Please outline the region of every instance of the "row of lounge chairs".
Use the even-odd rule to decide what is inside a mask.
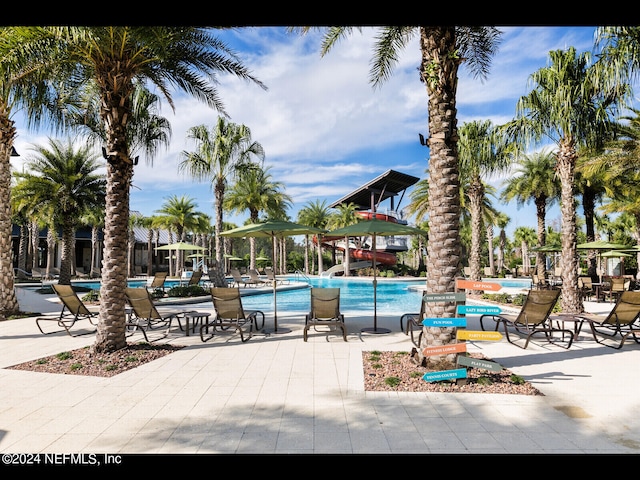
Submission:
[[[211,287],[210,291],[214,309],[214,315],[196,315],[206,319],[200,326],[200,337],[203,343],[222,333],[238,333],[242,342],[249,340],[254,333],[264,328],[265,316],[261,310],[245,311],[242,304],[240,288]],[[159,310],[154,302],[151,292],[145,288],[127,288],[125,293],[128,305],[126,327],[128,336],[138,332],[142,333],[145,341],[149,342],[149,333],[155,331],[161,334],[155,341],[169,335],[173,320],[177,322],[180,330],[189,331],[188,323],[183,327],[182,323],[189,315],[196,316],[194,310]],[[89,310],[78,296],[71,285],[54,284],[52,287],[63,305],[60,315],[36,318],[36,325],[42,334],[51,334],[64,331],[71,336],[87,335],[95,332],[96,328],[71,330],[80,320],[87,320],[91,326],[96,327],[98,312]],[[305,317],[305,325],[303,331],[303,339],[307,342],[309,330],[325,333],[340,332],[344,341],[348,341],[344,316],[340,311],[340,288],[311,288],[311,310]],[[48,322],[55,323],[59,328],[55,330],[43,329],[43,325]]]

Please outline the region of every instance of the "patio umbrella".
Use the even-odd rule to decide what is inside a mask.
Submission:
[[[378,334],[391,333],[390,329],[377,327],[377,297],[376,244],[376,236],[411,235],[427,235],[427,232],[407,225],[379,220],[373,219],[363,221],[341,228],[328,232],[328,235],[345,237],[362,236],[371,236],[372,240],[372,264],[374,272],[373,284],[374,300],[374,326],[361,329],[362,332]]]
[[[184,242],[179,242],[170,244],[155,248],[156,251],[160,250],[173,251],[205,251],[206,248],[196,245]]]
[[[610,242],[602,240],[598,240],[596,241],[588,242],[576,245],[576,248],[580,250],[597,250],[600,257],[600,263],[602,263],[602,257],[604,252],[612,250],[626,250],[630,248],[630,247],[622,244]],[[601,275],[599,275],[600,284],[602,281]]]
[[[269,237],[273,240],[290,236],[325,233],[325,230],[320,229],[286,221],[266,221],[268,222],[251,224],[225,231],[220,233],[221,236],[238,237]],[[292,330],[285,328],[278,328],[277,321],[277,301],[276,282],[273,282],[274,310],[274,329],[264,329],[264,333],[288,333]],[[272,262],[276,266],[275,256],[276,252],[274,247]]]

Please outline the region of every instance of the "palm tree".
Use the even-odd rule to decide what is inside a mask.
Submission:
[[[179,242],[183,242],[187,240],[187,233],[192,231],[199,226],[200,219],[203,213],[196,210],[197,206],[193,199],[184,195],[180,196],[172,195],[162,204],[161,208],[154,211],[168,229],[175,231]],[[177,253],[175,273],[178,277],[181,275],[184,262],[184,251],[178,250]]]
[[[196,97],[225,115],[224,108],[215,87],[218,82],[217,75],[221,72],[247,80],[264,88],[262,84],[247,71],[233,51],[206,29],[186,27],[167,27],[94,26],[90,27],[24,27],[11,29],[11,33],[17,37],[18,49],[29,51],[32,58],[43,61],[30,64],[31,70],[21,77],[21,82],[26,82],[50,72],[62,77],[61,72],[69,72],[64,81],[70,87],[96,84],[101,106],[100,113],[106,136],[104,153],[107,159],[107,189],[104,237],[104,257],[100,304],[109,306],[100,310],[97,335],[92,349],[97,352],[117,350],[126,346],[125,327],[126,247],[128,238],[129,194],[134,166],[129,143],[128,124],[132,117],[132,98],[136,83],[148,83],[157,88],[173,108],[173,101],[169,85]],[[10,145],[9,141],[0,140],[0,145]],[[0,105],[0,120],[5,113]]]
[[[510,161],[510,154],[509,149],[490,121],[474,121],[463,125],[460,130],[460,137],[458,142],[461,182],[464,186],[465,194],[469,199],[468,206],[471,216],[471,227],[472,232],[469,265],[471,269],[471,279],[480,279],[480,265],[481,241],[483,226],[482,208],[485,197],[485,186],[482,180],[481,176],[489,176],[496,172],[506,169]],[[490,255],[494,254],[490,251]]]
[[[330,217],[329,209],[326,204],[326,200],[317,200],[307,203],[299,212],[298,219],[301,224],[324,230]],[[322,241],[321,236],[316,236],[316,243],[318,263],[318,275],[321,275],[323,271],[322,250]],[[315,269],[312,261],[310,272],[313,273]],[[308,235],[307,237],[307,244],[308,242]]]
[[[75,239],[75,230],[81,223],[81,217],[87,211],[104,205],[106,181],[103,175],[96,173],[102,166],[86,143],[77,148],[70,139],[65,143],[50,138],[49,147],[33,146],[35,154],[27,166],[27,170],[34,173],[20,172],[13,173],[17,181],[13,194],[17,203],[33,210],[47,210],[51,214],[52,226],[60,226],[62,230],[62,249],[59,284],[70,284],[72,269],[72,250]]]
[[[89,276],[93,279],[96,268],[99,272],[100,270],[99,259],[101,256],[98,251],[99,236],[99,232],[104,225],[104,206],[99,207],[101,208],[91,209],[82,217],[81,221],[82,223],[91,227],[91,244],[92,248],[91,255],[91,260]]]
[[[429,169],[429,198],[438,198],[438,205],[429,204],[429,233],[426,286],[428,291],[434,293],[455,292],[455,281],[460,268],[461,253],[459,224],[460,220],[457,114],[456,104],[459,66],[464,62],[476,76],[486,77],[491,58],[499,43],[500,31],[492,27],[479,27],[429,26],[405,26],[379,27],[370,77],[374,87],[387,80],[398,61],[398,51],[406,46],[415,35],[419,35],[421,58],[419,75],[427,90],[429,119],[427,144],[430,150]],[[354,27],[331,27],[326,29],[321,51],[324,56],[342,38],[352,33]],[[455,329],[437,329],[430,335],[428,326],[422,339],[426,346],[432,343],[432,339],[437,338],[445,344],[455,341]],[[453,317],[457,313],[455,304],[427,303],[426,315]],[[421,363],[438,363],[441,357],[424,357],[419,350],[416,359]],[[447,360],[454,361],[456,355],[449,355]],[[310,30],[304,27],[303,32]]]
[[[183,151],[179,171],[186,172],[193,178],[200,181],[210,181],[214,196],[216,219],[215,225],[216,253],[216,263],[220,265],[224,264],[220,233],[222,229],[225,194],[228,182],[238,177],[241,172],[259,165],[252,160],[256,158],[262,162],[265,154],[261,144],[252,140],[251,131],[246,125],[240,125],[230,122],[223,117],[219,117],[215,126],[210,132],[204,124],[190,128],[188,132],[188,137],[196,142],[196,152]]]
[[[514,240],[520,244],[521,256],[522,263],[523,269],[527,273],[530,269],[529,246],[533,244],[537,239],[536,232],[533,228],[527,227],[517,227],[514,232]]]
[[[504,213],[500,212],[496,217],[496,224],[500,230],[499,237],[498,255],[497,262],[497,268],[499,273],[502,273],[505,267],[505,250],[507,243],[505,228],[510,223],[510,217]]]
[[[515,165],[515,172],[504,183],[504,188],[500,198],[506,203],[515,199],[519,208],[533,200],[536,208],[537,226],[537,246],[542,247],[546,245],[546,212],[548,207],[558,200],[560,193],[560,186],[555,171],[556,158],[554,153],[544,148],[542,151],[527,155],[520,156]],[[545,278],[545,259],[546,255],[544,251],[536,251],[536,273],[541,278]]]
[[[341,228],[357,223],[362,218],[356,215],[357,207],[354,203],[349,203],[347,204],[341,204],[336,207],[337,212],[329,217],[329,221],[327,223],[326,228],[330,230]],[[349,237],[345,235],[344,264],[344,276],[350,276],[350,260]],[[376,268],[375,264],[372,268]]]
[[[544,137],[553,139],[557,147],[557,171],[561,185],[562,243],[562,308],[565,313],[582,313],[584,309],[578,290],[578,270],[575,192],[575,170],[579,147],[597,145],[600,137],[608,138],[612,129],[611,118],[618,106],[621,97],[614,89],[610,89],[599,76],[598,69],[589,65],[590,54],[577,55],[574,47],[564,50],[550,51],[550,65],[535,72],[530,78],[534,88],[529,94],[519,99],[516,110],[516,118],[506,126],[515,139],[525,145],[529,140],[540,141]]]
[[[281,218],[292,203],[292,198],[283,192],[285,184],[273,180],[269,172],[271,167],[263,168],[256,166],[249,169],[245,169],[239,173],[237,182],[230,188],[223,205],[226,211],[242,214],[249,211],[249,222],[258,224],[260,212],[266,212],[269,216]],[[256,269],[256,237],[250,237],[250,269]],[[274,269],[278,274],[278,267],[274,265]]]

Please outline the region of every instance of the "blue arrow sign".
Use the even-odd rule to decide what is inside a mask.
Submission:
[[[457,313],[460,314],[496,314],[496,315],[501,313],[501,309],[498,307],[480,306],[458,305],[457,308]]]
[[[464,367],[463,369],[448,370],[433,372],[428,372],[424,374],[423,379],[428,382],[447,380],[467,377],[467,371]]]
[[[423,326],[430,327],[466,327],[466,318],[426,318],[422,322]]]

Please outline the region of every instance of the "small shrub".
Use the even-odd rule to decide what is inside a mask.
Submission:
[[[132,355],[131,356],[127,356],[124,360],[126,361],[124,362],[134,362],[138,361],[138,358],[136,356]]]
[[[513,373],[510,377],[510,381],[517,385],[521,385],[525,383],[525,382],[524,378],[518,375],[514,374]]]
[[[490,385],[493,383],[491,379],[487,377],[483,376],[482,376],[477,379],[477,383],[481,385]]]
[[[383,367],[382,364],[376,363],[374,364],[372,364],[372,368],[377,369],[379,369]]]
[[[57,358],[60,360],[67,360],[72,358],[72,354],[69,352],[61,352],[56,355],[56,359]]]
[[[411,372],[410,374],[410,378],[414,378],[421,377],[424,375],[420,372]]]
[[[82,296],[81,299],[84,302],[98,302],[100,297],[99,292],[99,290],[94,289],[89,291],[86,295]]]
[[[39,365],[48,363],[48,360],[43,358],[44,359],[40,359],[36,361],[36,365],[37,364]]]
[[[116,370],[118,368],[117,365],[112,364],[105,367],[105,370],[110,371]]]
[[[82,368],[83,368],[82,364],[78,363],[74,363],[70,365],[70,369],[73,371],[78,370]]]
[[[398,377],[386,377],[385,380],[385,384],[389,386],[394,387],[398,386],[401,382],[401,379]]]

